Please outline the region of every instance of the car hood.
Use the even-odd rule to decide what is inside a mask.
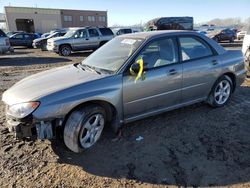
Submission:
[[[34,39],[33,42],[36,43],[37,43],[48,39],[44,38],[37,38],[39,39]]]
[[[99,79],[108,75],[104,74],[101,75],[94,72],[82,70],[81,68],[78,68],[74,65],[69,65],[67,66],[59,67],[30,76],[18,82],[9,89],[3,93],[2,99],[6,104],[11,105],[19,103],[37,100],[41,97],[45,96],[54,92],[58,91],[80,84]]]
[[[60,40],[69,39],[63,36],[60,37],[56,37],[48,39],[49,42],[55,42]]]

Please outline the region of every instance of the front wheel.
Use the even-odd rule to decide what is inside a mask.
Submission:
[[[208,102],[211,106],[216,107],[220,107],[226,104],[229,100],[231,96],[233,88],[233,86],[231,78],[225,75],[224,75],[216,81],[212,89],[208,98]]]
[[[63,136],[65,145],[72,151],[78,153],[79,153],[95,145],[101,136],[106,120],[106,115],[105,110],[101,107],[97,105],[90,105],[81,109],[73,111],[70,115],[65,125]]]
[[[69,56],[71,53],[71,47],[68,45],[62,45],[59,49],[59,55],[64,56]]]

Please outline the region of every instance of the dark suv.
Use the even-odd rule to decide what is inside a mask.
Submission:
[[[210,34],[210,38],[214,39],[217,42],[225,41],[234,42],[234,41],[236,38],[236,34],[233,30],[227,29],[223,29],[225,30],[221,30],[213,32]]]
[[[28,33],[23,32],[25,33],[17,33],[9,37],[11,38],[9,38],[11,46],[21,46],[32,47],[33,40],[37,38],[38,37],[34,34]]]

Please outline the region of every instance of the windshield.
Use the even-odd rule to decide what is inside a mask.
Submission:
[[[48,39],[53,37],[58,33],[56,32],[57,33],[53,33],[47,36],[46,38]]]
[[[71,30],[67,31],[67,33],[63,36],[67,38],[68,38],[73,36],[77,30]]]
[[[140,45],[143,41],[143,39],[127,38],[120,37],[116,37],[107,43],[102,47],[96,51],[83,61],[82,64],[85,65],[95,68],[102,70],[100,69],[102,69],[113,73],[117,71],[133,53]]]

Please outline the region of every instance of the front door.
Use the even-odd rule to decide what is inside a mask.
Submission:
[[[130,73],[131,71],[127,70],[124,75],[123,82],[123,93],[124,113],[124,117],[125,121],[129,121],[135,119],[155,113],[159,112],[170,107],[172,107],[180,103],[181,97],[182,68],[182,66],[179,62],[178,52],[175,38],[161,38],[154,40],[144,47],[144,48],[138,55],[134,62],[138,62],[137,61],[142,58],[144,63],[147,68],[138,80],[135,78],[139,75],[134,75]]]
[[[84,50],[88,49],[89,45],[90,45],[89,38],[87,32],[87,30],[85,29],[81,29],[79,30],[75,33],[74,37],[73,41],[74,39],[73,46],[73,50]]]

